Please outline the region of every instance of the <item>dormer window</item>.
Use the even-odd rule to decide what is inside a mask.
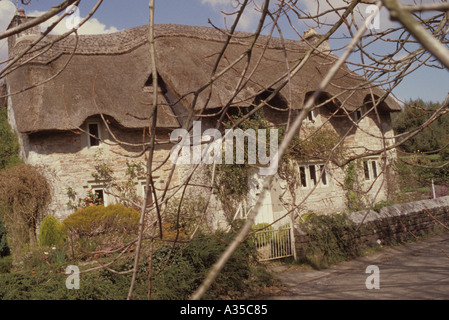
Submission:
[[[100,124],[95,122],[91,123],[89,123],[87,124],[88,134],[88,144],[89,148],[92,147],[99,146],[100,144],[101,137],[100,134]]]
[[[312,122],[310,123],[315,123],[315,122],[317,118],[318,112],[315,108],[314,110],[311,110],[307,115],[307,121]]]
[[[153,92],[153,76],[154,75],[150,74],[145,83],[143,88],[145,92]],[[165,94],[167,90],[166,89],[165,84],[162,80],[160,76],[158,74],[158,92]]]
[[[360,121],[362,118],[365,112],[365,108],[363,107],[361,107],[359,108],[353,112],[352,117],[354,122]]]

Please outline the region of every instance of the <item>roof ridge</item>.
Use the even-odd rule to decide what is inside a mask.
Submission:
[[[111,33],[87,35],[80,35],[77,48],[75,54],[80,55],[115,55],[127,53],[145,44],[148,38],[147,33],[148,25],[144,25]],[[155,39],[173,37],[184,37],[210,41],[224,42],[227,37],[226,31],[204,26],[189,26],[177,24],[157,24],[155,27]],[[266,35],[260,35],[256,46],[265,46],[268,42],[268,48],[275,49],[281,49],[285,44],[286,50],[298,50],[307,48],[306,44],[300,41],[286,39],[282,40],[276,37],[270,37]],[[62,54],[67,53],[72,53],[75,45],[75,36],[69,36],[54,44],[48,53],[43,56],[36,62],[47,63]],[[231,44],[239,44],[244,45],[249,43],[253,34],[248,32],[237,31],[231,40]],[[47,44],[60,35],[49,35],[42,40],[43,45]]]

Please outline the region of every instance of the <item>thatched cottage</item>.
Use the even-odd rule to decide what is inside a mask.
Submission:
[[[92,175],[96,165],[106,164],[116,173],[125,172],[131,161],[144,161],[141,143],[148,140],[148,111],[152,101],[152,77],[147,33],[149,27],[143,26],[111,34],[82,36],[70,36],[58,42],[52,43],[56,36],[46,36],[38,46],[49,45],[22,58],[25,63],[8,74],[6,80],[9,120],[20,140],[22,156],[26,163],[41,166],[55,189],[50,211],[61,218],[72,212],[67,205],[70,196],[85,197],[87,190],[92,190],[108,204],[118,199],[103,191],[104,181]],[[157,130],[158,141],[167,141],[171,130],[182,127],[198,88],[209,82],[216,58],[226,39],[225,34],[212,28],[174,25],[157,25],[155,29],[157,67],[159,80]],[[378,112],[371,112],[359,123],[359,127],[351,129],[354,120],[358,120],[368,109],[371,96],[380,97],[384,94],[379,88],[362,85],[365,80],[343,67],[322,95],[318,103],[327,102],[309,114],[305,127],[325,125],[339,137],[345,136],[345,146],[353,153],[381,149],[384,142],[391,144],[392,131],[390,113],[401,109],[392,98],[388,98],[378,106]],[[250,109],[255,101],[266,98],[276,82],[310,47],[306,42],[261,37],[254,48],[249,71],[258,64],[246,86],[233,101],[229,113]],[[344,184],[346,169],[320,159],[311,157],[307,159],[297,159],[297,181],[295,203],[299,203],[316,184],[316,189],[301,206],[302,210],[329,212],[344,210],[347,204]],[[285,123],[288,118],[289,100],[293,111],[297,113],[336,59],[327,52],[326,42],[304,66],[263,110],[265,116],[273,123]],[[215,126],[223,106],[230,100],[246,60],[242,60],[196,97],[195,109],[204,109],[208,116],[199,118],[204,130]],[[375,194],[378,200],[385,199],[388,191],[380,176],[386,175],[383,164],[389,165],[394,157],[393,151],[384,156],[374,156],[360,161],[360,186],[372,184],[365,192],[366,197]],[[289,201],[279,199],[287,192],[282,177],[276,177],[270,197],[265,198],[264,212],[259,215],[258,221],[270,222],[285,211]],[[158,167],[154,174],[157,188],[163,188],[172,164],[166,161],[173,144],[161,143],[157,147],[155,163]],[[244,52],[250,40],[243,32],[232,39],[217,70],[221,71]],[[8,38],[10,58],[17,55],[41,34],[38,26]],[[258,193],[259,177],[255,173],[248,182],[250,186],[245,208],[249,209]],[[16,15],[9,26],[13,27],[31,18]],[[176,170],[172,184],[183,182],[183,170]],[[136,194],[143,194],[144,179],[137,177]],[[307,41],[314,43],[314,33]]]

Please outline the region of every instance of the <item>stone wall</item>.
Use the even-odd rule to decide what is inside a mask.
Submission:
[[[449,227],[449,196],[440,198],[418,201],[381,208],[378,212],[372,210],[349,213],[348,218],[360,227],[357,235],[347,235],[350,237],[354,237],[353,241],[354,245],[366,247],[373,247],[379,244],[386,245],[400,243],[438,230],[444,229],[438,221]],[[296,250],[298,259],[305,258],[308,242],[312,240],[297,224],[295,227],[295,234]]]
[[[37,166],[50,182],[53,189],[52,201],[47,212],[61,220],[74,211],[66,205],[70,199],[67,192],[70,187],[76,194],[76,199],[86,197],[88,190],[103,189],[105,181],[95,179],[92,174],[96,171],[95,166],[102,163],[112,170],[114,177],[119,181],[128,179],[125,174],[128,167],[127,162],[141,163],[145,167],[146,159],[142,156],[135,156],[141,153],[142,148],[133,147],[125,144],[119,146],[108,134],[103,126],[101,132],[103,141],[100,146],[88,147],[87,142],[88,136],[81,132],[53,132],[32,134],[27,136],[27,144],[24,144],[24,150],[26,163]],[[110,125],[115,137],[130,144],[138,144],[142,139],[142,131],[133,130],[126,130]],[[170,169],[170,163],[167,163],[154,172],[156,188],[163,188]],[[159,166],[163,164],[169,152],[168,146],[158,147],[155,155],[154,164]],[[136,194],[143,197],[144,175],[136,179]],[[115,197],[111,195],[106,195],[106,205],[116,201]],[[178,180],[178,171],[173,178],[175,184]]]
[[[96,172],[95,165],[102,164],[112,170],[112,174],[117,181],[126,181],[127,162],[141,163],[145,168],[147,159],[142,154],[142,146],[134,147],[130,144],[137,145],[142,141],[142,130],[127,130],[112,124],[108,125],[113,135],[108,133],[100,119],[94,117],[88,121],[95,121],[102,124],[100,134],[103,141],[99,146],[89,147],[87,142],[88,138],[87,134],[82,132],[42,132],[21,136],[26,143],[22,143],[24,158],[27,163],[38,167],[51,184],[52,188],[52,200],[46,213],[63,220],[75,210],[68,206],[69,199],[76,203],[79,198],[85,198],[89,190],[102,189],[110,193],[105,195],[105,205],[120,201],[117,190],[103,188],[108,181],[97,180],[92,174]],[[158,167],[152,174],[155,181],[156,192],[159,196],[163,192],[172,168],[172,162],[168,158],[172,144],[156,145],[153,168]],[[187,190],[185,199],[202,201],[206,194],[205,190],[208,180],[204,169],[198,168],[190,181],[191,185]],[[191,173],[193,166],[189,165],[178,165],[173,174],[167,197],[172,198],[179,198],[184,189],[179,187]],[[217,200],[213,196],[209,206],[208,223],[214,228],[218,228],[224,220]],[[138,197],[143,198],[144,194],[145,175],[141,175],[135,179],[135,192]],[[68,192],[69,187],[76,193],[75,199],[70,199]],[[161,140],[166,139],[167,134],[160,133],[157,138]],[[126,143],[121,145],[116,143],[115,138]],[[86,125],[82,125],[85,130]]]
[[[311,131],[321,127],[334,131],[337,137],[345,136],[344,145],[344,150],[338,151],[338,156],[345,158],[356,156],[377,150],[381,150],[385,147],[391,146],[394,142],[394,134],[389,113],[380,113],[381,123],[377,119],[377,115],[373,112],[368,113],[358,124],[359,127],[354,127],[352,122],[345,117],[330,117],[325,107],[320,109],[313,124],[306,119],[302,129],[303,136],[309,136]],[[367,205],[389,199],[389,195],[394,194],[396,187],[393,164],[397,156],[394,149],[376,156],[365,157],[354,161],[356,176],[352,187],[361,202]],[[344,211],[348,208],[347,197],[347,191],[345,187],[345,182],[347,175],[347,166],[340,166],[331,161],[326,164],[326,171],[327,185],[319,183],[312,193],[313,184],[303,188],[299,182],[296,191],[296,206],[300,205],[302,213],[313,212],[320,214],[327,214]],[[377,177],[370,173],[370,177],[366,180],[363,165],[364,160],[376,161]],[[317,160],[312,161],[298,161],[298,165],[324,164],[326,159]],[[285,182],[279,181],[280,189],[286,190]],[[291,202],[287,192],[285,194],[286,202]],[[297,174],[299,175],[299,168]]]

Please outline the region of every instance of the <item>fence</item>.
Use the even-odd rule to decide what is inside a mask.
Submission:
[[[255,243],[259,256],[259,261],[267,261],[292,256],[294,255],[294,243],[291,224],[287,226],[277,229],[268,228],[260,231],[256,231],[253,236]]]

